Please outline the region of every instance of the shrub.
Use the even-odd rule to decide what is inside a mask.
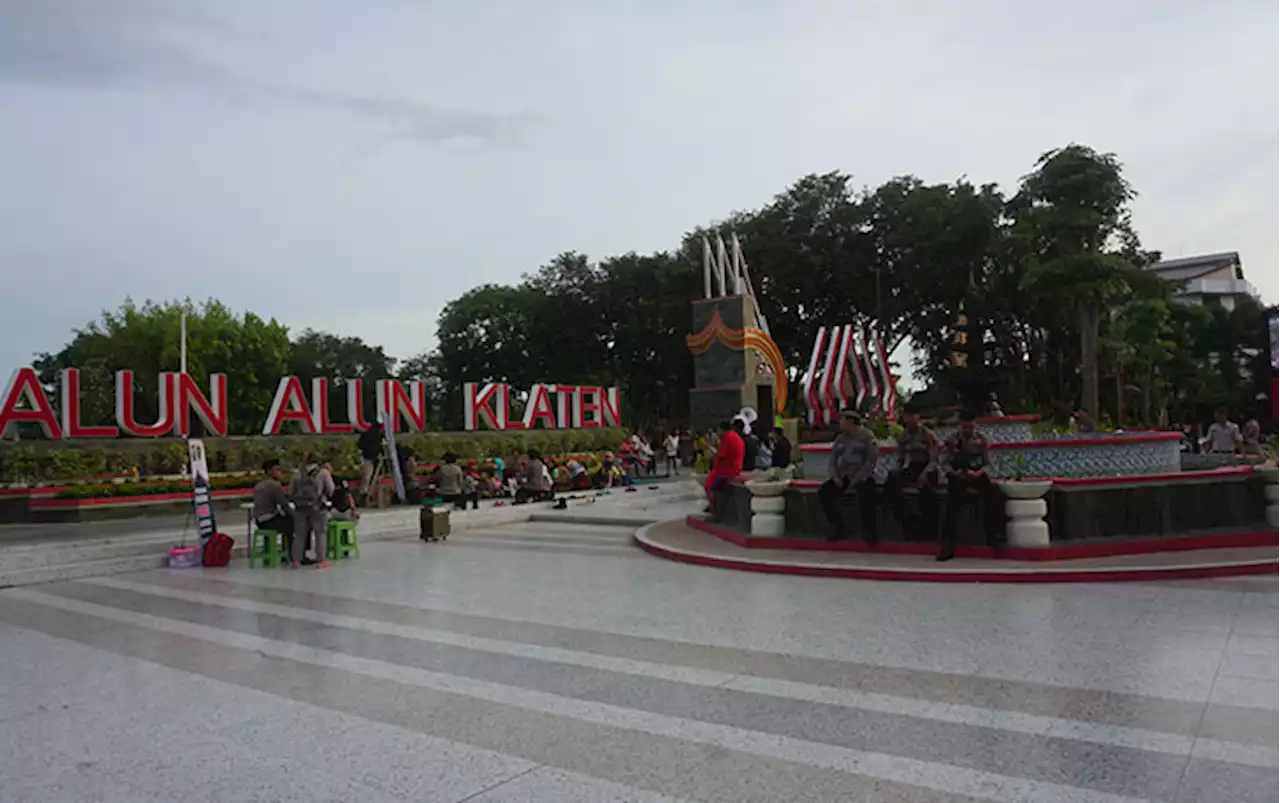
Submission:
[[[187,460],[187,448],[184,440],[172,438],[152,441],[124,439],[104,445],[99,442],[87,446],[42,442],[28,442],[6,445],[0,453],[0,482],[11,484],[65,484],[82,481],[100,484],[107,478],[135,473],[142,477],[180,474]],[[509,464],[530,447],[540,449],[545,455],[597,453],[616,450],[628,434],[625,429],[539,430],[524,432],[450,432],[400,433],[396,442],[412,449],[419,464],[434,464],[446,450],[456,452],[461,460],[486,461],[499,456]],[[211,472],[258,472],[265,459],[277,458],[287,467],[299,466],[307,453],[316,452],[331,461],[337,474],[359,475],[359,459],[354,436],[289,436],[245,438],[205,438],[205,443]],[[117,490],[111,495],[128,495]]]

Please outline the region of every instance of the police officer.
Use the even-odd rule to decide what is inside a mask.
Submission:
[[[938,441],[934,432],[921,423],[918,408],[909,404],[904,410],[902,421],[904,429],[898,438],[898,467],[889,474],[885,488],[896,517],[903,530],[908,529],[904,488],[912,486],[918,487],[920,511],[921,529],[930,541],[937,537]]]
[[[840,508],[843,495],[851,491],[857,492],[864,540],[870,545],[878,543],[876,504],[876,486],[873,475],[878,457],[878,446],[871,431],[862,426],[859,414],[851,410],[842,412],[840,433],[832,444],[829,477],[818,490],[818,497],[826,517],[835,529],[835,535],[828,540],[838,541],[849,537]]]
[[[947,442],[951,470],[947,481],[946,508],[940,551],[936,560],[945,561],[954,558],[956,529],[960,512],[966,493],[971,489],[978,493],[983,509],[987,544],[994,547],[1002,545],[1004,523],[1003,496],[990,478],[989,442],[976,428],[975,415],[968,410],[961,413],[958,430]]]

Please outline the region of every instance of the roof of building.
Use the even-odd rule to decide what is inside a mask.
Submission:
[[[1171,281],[1190,281],[1225,267],[1234,267],[1235,278],[1244,279],[1239,253],[1231,251],[1166,260],[1151,265],[1148,269]]]

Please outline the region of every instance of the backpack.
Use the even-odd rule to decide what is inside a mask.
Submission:
[[[230,536],[220,532],[214,532],[203,547],[203,565],[207,567],[225,567],[229,565],[234,541]]]
[[[295,488],[292,495],[292,500],[298,509],[307,510],[316,508],[320,506],[320,491],[318,477],[320,468],[316,468],[298,472],[295,476]]]

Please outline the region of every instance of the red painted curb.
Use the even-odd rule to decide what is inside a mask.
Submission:
[[[98,497],[74,499],[33,499],[28,502],[28,509],[72,509],[117,504],[136,504],[154,502],[165,502],[190,501],[192,497],[191,492],[135,496],[111,497]],[[252,487],[241,489],[223,489],[211,491],[210,496],[215,499],[252,495]]]
[[[994,450],[1038,448],[1050,448],[1118,445],[1178,440],[1184,437],[1180,432],[1144,432],[1105,438],[1065,438],[1058,440],[1041,440],[998,442],[990,442],[987,447]],[[832,446],[831,442],[802,444],[798,447],[801,452],[816,453],[830,452]],[[892,453],[897,451],[897,445],[883,445],[879,447],[879,453]]]
[[[667,549],[634,537],[639,547],[656,556],[674,561],[720,568],[763,573],[883,581],[950,583],[1066,583],[1127,582],[1276,574],[1280,568],[1275,561],[1233,565],[1080,571],[1038,571],[1008,572],[970,571],[887,570],[866,568],[805,566],[759,562],[684,553]]]
[[[997,560],[1050,561],[1228,548],[1258,547],[1275,545],[1280,537],[1276,531],[1248,531],[1244,532],[1162,539],[1146,539],[1080,544],[1067,543],[1043,548],[1010,546],[997,549],[992,547],[959,545],[956,549],[956,556]],[[752,537],[728,527],[693,517],[686,517],[687,526],[743,548],[804,551],[869,552],[910,555],[934,555],[939,548],[934,542],[880,542],[874,549],[864,542],[844,541],[836,542],[807,538]]]
[[[1122,484],[1137,484],[1161,482],[1175,483],[1181,481],[1243,477],[1252,475],[1255,470],[1253,466],[1228,466],[1213,469],[1193,470],[1170,473],[1067,478],[1049,477],[1027,477],[1025,481],[1040,481],[1051,482],[1055,485],[1066,487],[1086,487]],[[823,481],[811,479],[795,479],[790,481],[790,487],[801,489],[808,489],[820,487]],[[996,477],[997,483],[1003,479]]]

